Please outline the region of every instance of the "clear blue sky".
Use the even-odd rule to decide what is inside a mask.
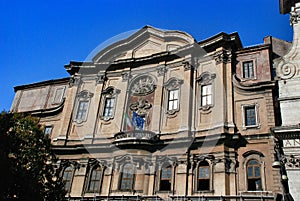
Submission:
[[[64,69],[64,64],[68,64],[70,60],[77,61],[83,61],[93,49],[106,40],[123,32],[141,28],[147,24],[158,28],[184,31],[190,34],[198,41],[205,39],[222,31],[229,33],[238,31],[244,46],[248,46],[262,43],[265,36],[271,35],[292,42],[292,30],[289,24],[289,15],[279,15],[279,0],[196,0],[192,1],[164,0],[92,0],[30,1],[0,0],[0,63],[2,78],[0,82],[0,109],[10,110],[14,95],[13,87],[19,85],[59,78],[67,77],[68,75]]]

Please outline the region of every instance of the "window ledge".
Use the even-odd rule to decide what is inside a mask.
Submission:
[[[202,112],[206,112],[206,113],[210,112],[210,110],[215,106],[212,104],[208,104],[210,105],[201,106],[200,105],[199,110],[202,110]]]
[[[252,129],[259,129],[260,128],[260,124],[256,125],[245,126],[244,124],[243,129],[243,130]]]
[[[243,82],[251,81],[254,80],[252,81],[257,80],[257,78],[255,75],[255,77],[247,78],[240,78],[240,81]]]
[[[173,192],[172,190],[159,190],[154,193],[159,194],[173,194],[171,193],[176,194],[176,191]]]
[[[212,190],[201,190],[203,191],[199,190],[194,191],[193,193],[201,194],[205,193],[203,194],[213,193],[216,191]]]

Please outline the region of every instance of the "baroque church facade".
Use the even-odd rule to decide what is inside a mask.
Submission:
[[[28,112],[40,118],[40,122],[51,139],[58,160],[54,164],[65,183],[68,200],[184,200],[274,200],[284,194],[281,179],[281,171],[271,166],[277,160],[276,139],[271,131],[280,126],[280,110],[276,101],[278,94],[275,69],[272,62],[286,54],[291,44],[272,37],[266,37],[263,44],[244,48],[237,33],[221,33],[201,41],[197,41],[187,33],[179,31],[168,31],[146,26],[135,33],[102,49],[88,62],[71,62],[64,67],[71,76],[67,78],[52,80],[15,87],[15,97],[11,112]]]

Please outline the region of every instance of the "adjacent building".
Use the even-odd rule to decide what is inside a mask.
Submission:
[[[283,14],[290,13],[290,22],[294,31],[294,36],[292,45],[287,53],[275,60],[274,65],[276,69],[278,84],[278,88],[279,92],[278,97],[278,106],[280,106],[281,120],[280,126],[278,126],[272,129],[276,138],[278,139],[276,148],[277,156],[276,160],[272,166],[281,168],[282,182],[285,189],[285,194],[291,194],[294,200],[300,200],[300,193],[299,191],[300,183],[299,179],[300,175],[300,113],[299,115],[300,107],[300,43],[300,0],[288,1],[281,0],[281,13]]]
[[[278,95],[273,60],[285,54],[281,50],[290,44],[275,38],[267,37],[264,44],[248,47],[243,47],[238,33],[221,33],[201,41],[197,41],[187,33],[179,31],[168,31],[146,26],[127,38],[116,42],[99,51],[90,62],[71,62],[65,67],[71,77],[14,87],[16,93],[11,112],[27,112],[39,117],[46,134],[50,135],[53,147],[59,159],[55,165],[65,182],[68,199],[73,200],[135,199],[140,200],[162,199],[243,200],[273,200],[283,193],[280,170],[271,167],[276,158],[275,143],[271,129],[281,124],[277,119],[279,114],[275,100]]]

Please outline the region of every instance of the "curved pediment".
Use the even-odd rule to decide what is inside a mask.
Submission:
[[[190,35],[186,33],[179,31],[160,30],[149,26],[144,27],[127,38],[114,43],[105,48],[96,54],[92,60],[96,63],[110,63],[119,60],[137,58],[146,57],[155,54],[163,52],[172,51],[185,46],[195,43],[195,39]]]

